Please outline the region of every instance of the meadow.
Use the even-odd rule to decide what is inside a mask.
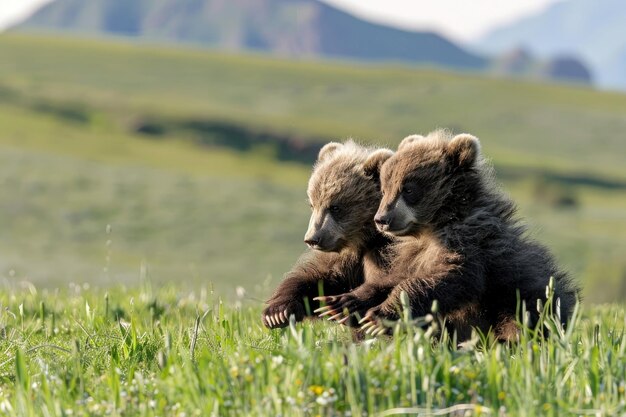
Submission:
[[[0,414],[12,416],[129,415],[266,415],[270,416],[451,415],[546,416],[555,415],[620,415],[626,413],[623,300],[626,295],[626,176],[625,155],[626,96],[574,86],[533,83],[393,65],[357,66],[344,62],[302,62],[108,40],[8,34],[0,36],[0,256]],[[546,341],[528,331],[515,346],[478,342],[461,350],[433,340],[409,323],[396,336],[354,343],[348,329],[323,322],[308,322],[271,332],[261,327],[260,314],[263,300],[304,250],[302,239],[309,217],[305,188],[315,151],[323,142],[353,137],[364,143],[394,147],[406,134],[427,132],[438,127],[470,132],[481,138],[484,152],[492,159],[504,188],[517,202],[533,236],[547,244],[584,287],[584,302],[574,323],[566,331],[546,322],[552,333]]]
[[[258,308],[249,306],[247,295],[240,291],[238,299],[228,305],[209,286],[182,291],[173,286],[156,289],[147,281],[133,289],[74,285],[63,291],[31,287],[0,294],[3,360],[0,364],[0,412],[6,416],[218,416],[241,415],[270,416],[360,416],[420,415],[491,416],[614,416],[626,413],[626,348],[624,311],[616,306],[589,306],[579,311],[573,324],[565,331],[546,319],[544,327],[552,332],[547,340],[532,332],[525,332],[516,345],[491,344],[478,339],[461,349],[451,348],[446,340],[436,343],[407,319],[394,337],[373,339],[354,344],[347,328],[326,322],[307,322],[271,332],[261,326]]]

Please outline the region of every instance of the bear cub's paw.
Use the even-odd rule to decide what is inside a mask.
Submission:
[[[384,303],[371,308],[366,312],[364,317],[358,322],[361,325],[360,330],[369,335],[376,336],[386,334],[390,335],[393,331],[392,323],[396,322],[400,317],[396,308],[391,308]]]
[[[287,327],[289,324],[290,316],[294,316],[296,322],[303,320],[304,316],[304,307],[301,302],[295,301],[291,299],[279,299],[277,300],[272,300],[270,304],[264,310],[262,314],[262,320],[264,325],[270,329]]]
[[[326,318],[331,321],[336,321],[340,324],[357,325],[357,320],[370,308],[375,305],[370,298],[363,299],[354,292],[350,292],[334,296],[330,296],[316,297],[315,300],[327,304],[313,311],[321,318]]]

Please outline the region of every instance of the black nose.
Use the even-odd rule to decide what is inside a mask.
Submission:
[[[305,239],[304,242],[309,246],[315,246],[319,244],[320,242],[320,241],[319,237],[310,237],[312,238]]]
[[[374,219],[375,223],[380,226],[386,226],[389,224],[389,220],[387,216],[383,215],[376,215]]]

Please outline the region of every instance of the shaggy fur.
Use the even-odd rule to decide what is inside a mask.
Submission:
[[[537,320],[537,300],[545,302],[550,276],[554,278],[555,304],[558,308],[562,322],[566,323],[576,302],[578,290],[566,274],[557,267],[547,248],[527,238],[525,228],[517,221],[515,204],[497,190],[492,181],[492,170],[481,156],[478,139],[470,135],[458,135],[452,139],[446,131],[436,131],[425,138],[415,135],[404,140],[398,151],[384,162],[380,172],[383,197],[375,219],[379,230],[399,238],[391,256],[393,265],[388,275],[376,282],[368,282],[353,292],[358,300],[349,307],[355,309],[364,297],[384,298],[384,302],[367,311],[365,327],[381,321],[399,319],[400,294],[404,291],[409,297],[413,317],[423,316],[431,312],[433,302],[437,299],[439,317],[445,319],[450,330],[456,331],[458,340],[467,339],[473,326],[484,332],[493,331],[500,340],[513,340],[517,335],[518,299],[524,303],[529,313],[531,327]],[[338,310],[345,308],[340,302],[333,307]]]
[[[263,323],[269,328],[286,327],[292,314],[298,322],[310,314],[320,305],[315,298],[322,295],[330,296],[347,292],[361,285],[365,279],[376,280],[387,272],[385,253],[392,239],[377,230],[373,219],[381,198],[378,171],[378,159],[385,160],[392,152],[388,150],[364,148],[349,140],[344,144],[331,142],[322,148],[310,178],[307,192],[312,211],[311,218],[305,240],[311,249],[295,265],[275,291],[262,314]],[[369,159],[375,166],[374,171],[365,161]],[[367,304],[368,308],[376,304]]]

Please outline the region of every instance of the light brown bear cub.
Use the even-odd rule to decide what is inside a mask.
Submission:
[[[307,192],[312,211],[308,229],[305,236],[305,242],[310,248],[289,272],[268,301],[262,315],[263,322],[269,329],[288,326],[290,316],[294,316],[296,321],[300,321],[320,306],[315,298],[321,295],[331,296],[348,292],[362,284],[366,278],[376,280],[388,271],[384,255],[391,241],[390,237],[379,232],[374,222],[374,217],[381,198],[378,170],[381,160],[386,159],[392,152],[386,149],[375,149],[363,147],[349,140],[344,144],[331,142],[321,149],[309,181]],[[371,301],[363,304],[361,311],[376,305]]]
[[[478,139],[468,134],[452,136],[445,131],[436,131],[425,137],[416,135],[405,138],[394,155],[384,161],[380,170],[382,198],[375,220],[380,230],[400,240],[394,247],[390,272],[379,281],[366,283],[350,294],[367,297],[384,295],[385,301],[368,311],[363,321],[366,331],[382,332],[381,321],[398,319],[401,293],[407,293],[413,317],[429,314],[434,301],[438,301],[438,315],[446,321],[450,330],[456,332],[459,341],[466,339],[474,327],[484,332],[493,331],[499,340],[510,340],[517,337],[520,301],[524,303],[530,316],[529,326],[534,326],[538,318],[537,303],[546,301],[546,287],[553,276],[555,296],[553,308],[559,312],[562,323],[566,323],[576,302],[578,290],[566,273],[558,268],[552,256],[546,248],[526,237],[526,229],[517,219],[515,205],[492,184],[493,172],[482,156]],[[347,306],[335,302],[332,306],[333,311],[343,311]],[[360,309],[360,299],[352,301],[349,310]]]

